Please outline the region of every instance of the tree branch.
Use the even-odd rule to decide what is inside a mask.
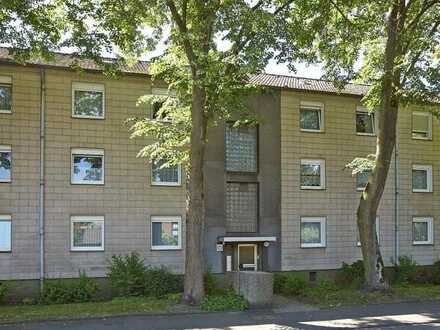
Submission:
[[[345,14],[342,10],[336,3],[335,1],[331,0],[329,0],[329,1],[341,15],[344,19],[345,21],[349,23],[349,25],[354,25],[352,21],[350,21],[350,20]]]
[[[428,2],[426,4],[414,18],[408,25],[406,28],[407,31],[411,30],[416,27],[418,22],[419,22],[421,17],[426,13],[426,11],[430,9],[433,5],[438,4],[440,3],[440,1],[439,0],[436,0]],[[408,3],[407,10],[409,6],[409,4]]]

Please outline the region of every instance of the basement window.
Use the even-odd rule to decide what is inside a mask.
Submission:
[[[156,160],[151,163],[151,185],[174,186],[181,186],[181,164],[176,165],[172,165],[167,167],[163,167],[166,162],[163,160]]]
[[[71,251],[104,251],[104,216],[71,216]]]
[[[428,112],[413,112],[412,115],[412,138],[414,139],[431,140],[432,138],[432,114]]]
[[[99,119],[104,119],[105,115],[105,88],[103,84],[87,83],[74,82],[72,85],[72,117],[78,118]]]
[[[300,180],[301,184],[301,189],[314,189],[318,190],[321,189],[325,189],[325,160],[318,160],[302,159],[301,162]]]
[[[413,217],[413,245],[428,245],[433,244],[433,218],[429,217]]]
[[[104,184],[104,150],[100,149],[72,149],[71,156],[72,161],[71,178],[71,184],[90,184],[97,185]]]
[[[0,146],[0,183],[2,182],[4,183],[11,182],[12,178],[11,172],[12,170],[12,151],[10,146]]]
[[[368,111],[368,109],[364,107],[357,107],[356,110],[356,133],[359,135],[375,135],[375,117],[374,113]]]
[[[0,252],[11,252],[11,242],[12,238],[11,231],[11,216],[9,215],[0,215]]]
[[[12,78],[8,76],[0,76],[0,113],[11,113],[12,111]]]
[[[307,248],[326,247],[326,217],[301,217],[301,248]]]
[[[229,123],[226,126],[226,158],[226,170],[229,172],[244,172],[253,173],[257,172],[257,126],[249,126],[233,127],[233,124]]]
[[[181,235],[181,216],[152,216],[151,219],[152,244],[151,247],[152,250],[172,250],[181,249],[182,242]]]
[[[412,168],[412,191],[415,192],[432,192],[432,166],[430,165],[413,165]]]
[[[300,127],[301,131],[314,132],[322,132],[324,129],[324,106],[322,103],[314,102],[300,102]]]

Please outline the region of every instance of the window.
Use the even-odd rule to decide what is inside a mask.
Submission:
[[[428,140],[432,138],[432,114],[427,112],[413,112],[412,115],[412,135],[413,139],[423,139]]]
[[[9,215],[0,215],[0,252],[10,252],[11,250],[11,216]]]
[[[227,232],[248,233],[253,233],[257,232],[258,214],[258,183],[238,182],[227,182],[226,187],[226,228]]]
[[[71,216],[71,251],[104,251],[104,216]]]
[[[0,182],[11,182],[12,157],[12,151],[10,146],[0,146]]]
[[[432,192],[432,166],[428,165],[413,165],[412,170],[412,191],[415,192]]]
[[[368,182],[369,176],[371,174],[371,170],[365,170],[365,171],[357,173],[356,176],[356,189],[359,191],[363,191],[365,188]]]
[[[105,105],[105,93],[104,84],[81,83],[77,82],[72,84],[72,117],[95,119],[104,119]]]
[[[325,189],[325,160],[307,160],[303,159],[301,162],[301,180],[300,178],[301,184],[301,189]]]
[[[151,181],[152,185],[176,186],[181,185],[181,165],[175,165],[167,167],[162,167],[166,161],[162,160],[159,160],[157,161],[153,161],[151,166]]]
[[[104,150],[100,149],[72,149],[72,160],[71,183],[74,184],[104,184]]]
[[[376,224],[375,222],[376,228],[376,233],[378,241],[379,245],[381,240],[380,237],[380,221],[379,217],[376,217]],[[356,232],[357,242],[357,246],[361,246],[360,238],[359,234],[359,230],[357,224],[358,223],[354,223],[356,224]]]
[[[11,113],[12,111],[12,78],[7,76],[0,76],[0,113]]]
[[[433,244],[433,219],[429,217],[416,217],[414,218],[413,219],[413,244],[416,245]]]
[[[301,217],[301,248],[325,247],[326,245],[326,217]]]
[[[322,103],[312,102],[300,102],[300,129],[303,131],[316,132],[320,132],[324,130],[324,107]]]
[[[357,134],[362,135],[375,135],[375,117],[374,113],[370,112],[366,108],[362,107],[357,107],[356,110],[356,130]]]
[[[169,121],[169,118],[167,118],[167,112],[165,111],[160,112],[161,108],[165,102],[161,97],[161,101],[154,102],[151,106],[151,118],[160,121]],[[169,97],[170,93],[168,89],[164,88],[153,88],[152,90],[152,94],[157,96],[164,97]]]
[[[152,241],[151,250],[164,250],[181,249],[181,217],[177,216],[151,216],[151,223]]]
[[[257,126],[249,126],[235,127],[231,124],[226,124],[226,170],[229,172],[249,172],[253,173],[257,172]]]

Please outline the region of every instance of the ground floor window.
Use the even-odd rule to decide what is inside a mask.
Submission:
[[[322,247],[326,246],[326,217],[301,217],[301,247],[305,248]]]
[[[11,250],[11,216],[9,215],[0,215],[0,252],[10,252]]]
[[[151,219],[151,227],[152,239],[151,250],[166,250],[181,249],[181,216],[152,216]]]
[[[104,251],[104,216],[71,216],[71,251]]]
[[[433,219],[429,217],[413,217],[413,244],[416,245],[433,244]]]

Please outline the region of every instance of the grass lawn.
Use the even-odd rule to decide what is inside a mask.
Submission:
[[[101,317],[105,316],[142,313],[166,313],[172,306],[177,304],[181,295],[172,295],[162,299],[156,299],[140,297],[122,298],[117,298],[110,301],[72,304],[56,305],[12,305],[0,306],[0,323],[5,323],[30,320],[63,319],[70,319],[88,317]]]
[[[332,288],[318,287],[308,288],[300,299],[305,302],[327,308],[331,308],[344,305],[371,304],[397,302],[412,301],[433,300],[440,299],[440,285],[410,285],[394,285],[389,293],[374,292],[365,292],[352,288]]]

